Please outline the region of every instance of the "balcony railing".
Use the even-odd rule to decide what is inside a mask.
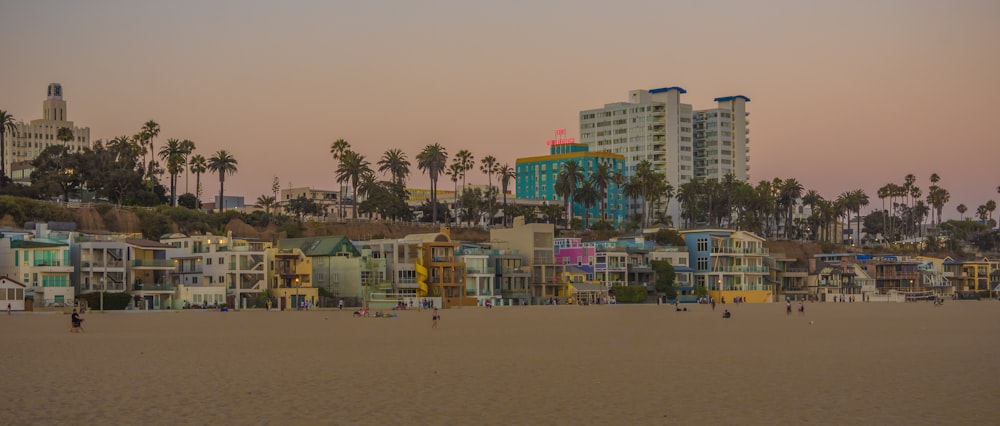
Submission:
[[[169,283],[136,283],[132,285],[132,290],[137,291],[172,291],[176,289],[176,285]]]
[[[45,260],[37,259],[33,261],[33,266],[40,267],[44,267],[48,266],[53,267],[74,266],[71,264],[67,263],[60,260]]]
[[[712,270],[715,272],[743,272],[760,273],[764,273],[768,272],[768,268],[765,266],[717,266]]]
[[[160,259],[135,259],[131,261],[131,267],[174,267],[175,265],[172,260]]]

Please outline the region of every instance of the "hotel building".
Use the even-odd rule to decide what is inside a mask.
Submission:
[[[747,103],[750,99],[742,95],[716,98],[716,108],[695,111],[690,104],[681,103],[681,95],[688,93],[684,88],[674,86],[649,90],[631,90],[627,101],[607,104],[600,108],[580,111],[580,141],[589,146],[592,151],[607,151],[625,156],[627,176],[634,174],[639,163],[646,159],[652,164],[653,170],[663,174],[674,188],[695,178],[720,180],[730,172],[739,180],[747,180],[749,176]],[[675,218],[679,217],[679,202],[672,200],[666,211]],[[630,210],[637,210],[637,206],[630,206]]]
[[[5,151],[5,169],[10,173],[13,163],[33,161],[46,147],[66,144],[73,153],[90,146],[90,129],[86,127],[77,127],[73,122],[68,120],[67,103],[62,97],[62,86],[58,83],[50,83],[47,89],[47,96],[43,104],[43,111],[42,118],[33,120],[28,123],[20,122],[16,124],[17,129],[14,135],[8,134],[4,137]],[[71,140],[64,142],[58,139],[59,128],[68,127],[72,132],[73,136]],[[24,180],[13,177],[19,182]]]

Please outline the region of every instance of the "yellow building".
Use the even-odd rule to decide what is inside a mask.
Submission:
[[[456,255],[456,250],[459,244],[451,240],[449,228],[442,227],[440,232],[434,233],[406,235],[403,239],[420,241],[418,260],[418,266],[426,269],[426,277],[421,277],[418,268],[418,284],[424,278],[429,297],[440,297],[444,308],[460,306],[477,306],[477,298],[466,296],[464,280],[466,268],[465,264]]]
[[[306,302],[314,306],[318,300],[318,289],[312,286],[312,259],[307,256],[298,248],[273,248],[266,251],[270,265],[268,280],[271,296],[274,301],[272,307],[283,309],[296,309]]]
[[[978,292],[990,290],[990,275],[992,271],[992,265],[996,263],[991,261],[987,258],[980,258],[965,260],[957,260],[950,257],[946,257],[943,262],[944,274],[950,281],[955,290],[961,292]]]

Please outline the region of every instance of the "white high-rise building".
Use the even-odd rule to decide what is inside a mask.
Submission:
[[[749,180],[749,122],[745,104],[751,100],[743,95],[716,98],[717,108],[696,111],[694,114],[695,158],[695,177],[720,181],[728,174],[732,174],[737,180],[745,181]]]
[[[73,153],[90,146],[90,129],[86,127],[76,127],[73,122],[68,120],[67,104],[62,95],[62,86],[58,83],[50,83],[47,89],[47,96],[43,104],[43,114],[41,119],[32,120],[28,123],[21,122],[17,123],[16,135],[6,135],[4,139],[5,146],[5,170],[11,173],[13,163],[34,160],[46,148],[53,145],[64,145],[58,138],[59,129],[64,127],[70,129],[73,137],[65,143]],[[10,175],[15,181],[23,179]]]
[[[690,104],[682,103],[680,97],[688,91],[677,86],[647,90],[633,90],[629,92],[628,101],[608,104],[602,108],[580,111],[580,141],[588,145],[591,151],[607,151],[625,155],[626,175],[632,175],[641,161],[648,160],[655,171],[663,174],[675,189],[694,178],[719,179],[731,172],[739,180],[748,180],[748,121],[745,105],[749,98],[742,96],[716,98],[717,108],[695,111]],[[680,207],[675,196],[668,206],[656,206],[660,210],[665,209],[676,221],[679,217]],[[639,206],[630,206],[631,211]]]

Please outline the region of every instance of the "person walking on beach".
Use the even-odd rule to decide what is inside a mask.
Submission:
[[[432,321],[433,319],[432,328],[436,328],[438,325],[438,321],[440,320],[440,316],[437,308],[435,308],[433,312]]]
[[[800,316],[804,316],[804,305],[800,300],[798,310]]]
[[[12,304],[8,303],[7,308],[7,314],[10,315],[11,315],[11,305]]]
[[[82,325],[83,320],[74,308],[71,318],[71,327],[70,332],[76,333],[83,332]]]
[[[792,311],[791,302],[786,300],[786,315],[789,316],[791,315]]]
[[[343,299],[342,299],[338,301],[338,309],[342,311],[344,306],[344,304]]]

